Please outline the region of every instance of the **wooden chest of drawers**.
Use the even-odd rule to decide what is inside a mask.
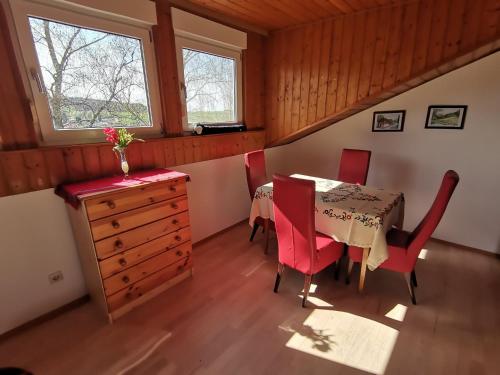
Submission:
[[[128,187],[78,195],[81,205],[77,209],[68,206],[68,211],[72,225],[88,289],[93,299],[98,302],[111,321],[184,279],[192,275],[191,240],[186,183],[186,178],[179,177],[170,179]]]

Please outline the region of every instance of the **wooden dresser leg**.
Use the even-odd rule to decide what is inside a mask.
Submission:
[[[364,248],[363,251],[362,263],[361,264],[360,277],[358,289],[359,292],[362,292],[364,288],[365,279],[367,266],[367,261],[369,253],[370,248]]]

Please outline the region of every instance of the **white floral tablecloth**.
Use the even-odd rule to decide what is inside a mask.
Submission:
[[[337,241],[352,245],[371,249],[369,255],[367,263],[369,269],[373,270],[388,258],[386,234],[393,226],[402,227],[404,215],[404,197],[402,193],[395,193],[376,188],[351,184],[298,174],[294,174],[293,177],[316,181],[315,217],[316,221],[316,230],[331,237]],[[273,204],[272,200],[273,186],[272,182],[258,188],[253,199],[250,216],[251,227],[256,217],[274,220]]]

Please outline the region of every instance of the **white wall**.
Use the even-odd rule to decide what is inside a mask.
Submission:
[[[443,219],[433,237],[489,251],[500,253],[500,68],[500,52],[436,79],[291,144],[266,150],[269,168],[273,172],[291,173],[295,172],[330,178],[336,178],[342,148],[356,148],[372,150],[372,159],[367,184],[405,193],[406,201],[405,228],[412,230],[424,215],[434,198],[444,173],[448,169],[456,169],[461,179]],[[448,130],[424,129],[427,107],[432,104],[469,105],[464,130]],[[407,109],[403,133],[372,133],[371,127],[373,111]]]
[[[0,198],[0,334],[72,301],[86,294],[86,290],[75,245],[64,202],[53,193],[53,188],[41,191]],[[191,174],[191,181],[188,185],[189,202],[193,241],[197,242],[248,217],[250,205],[244,168],[243,155],[180,166],[174,169]],[[59,270],[63,272],[64,280],[51,285],[48,280],[48,274]]]

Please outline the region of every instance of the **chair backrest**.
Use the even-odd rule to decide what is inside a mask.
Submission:
[[[438,225],[446,209],[450,199],[459,181],[459,176],[454,170],[448,170],[444,176],[440,188],[434,201],[430,209],[426,215],[415,229],[410,236],[408,248],[408,257],[415,262],[421,250]]]
[[[268,182],[266,174],[265,155],[263,150],[259,150],[257,151],[249,152],[244,155],[245,164],[247,180],[248,187],[251,199],[253,199],[255,194],[256,189],[260,186]]]
[[[313,268],[314,254],[316,247],[314,207],[315,207],[315,181],[300,179],[279,175],[273,175],[273,200],[276,232],[278,241],[279,262],[306,274],[310,274]]]
[[[347,183],[365,185],[367,178],[370,163],[371,151],[365,150],[343,149],[341,157],[338,176],[338,180]]]

